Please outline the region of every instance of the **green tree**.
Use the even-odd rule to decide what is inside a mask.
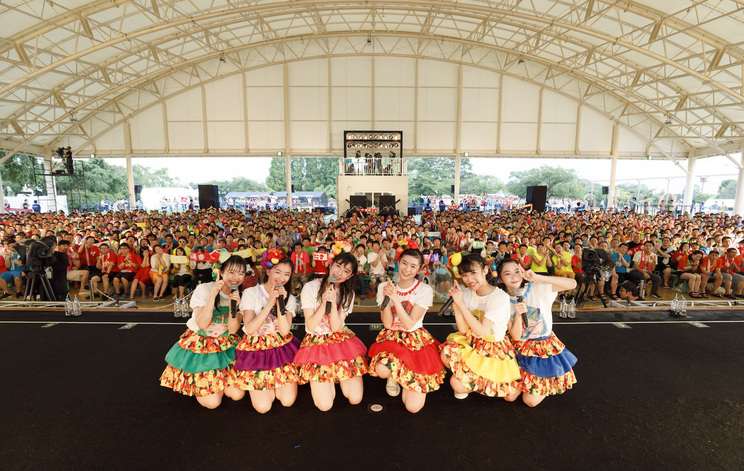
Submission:
[[[734,199],[736,194],[737,181],[733,179],[729,179],[724,181],[720,184],[717,196],[717,198],[726,199]]]
[[[134,183],[143,185],[144,188],[163,187],[179,187],[184,184],[177,178],[171,177],[169,174],[168,169],[159,169],[156,171],[142,165],[133,165],[132,170]]]
[[[500,180],[495,176],[483,175],[472,175],[467,179],[462,181],[460,188],[460,193],[465,194],[483,195],[496,193],[504,189],[504,186]]]
[[[451,194],[451,187],[454,183],[455,173],[455,158],[415,158],[408,160],[407,165],[409,180],[409,198],[411,199],[420,197],[422,195],[426,196],[437,195]],[[461,193],[465,193],[463,186],[464,183],[470,181],[474,176],[470,159],[461,159],[460,171]],[[473,187],[477,187],[477,183],[473,181]]]
[[[338,159],[332,158],[292,158],[290,162],[291,178],[296,191],[323,191],[330,197],[336,197],[337,193]],[[286,191],[285,159],[277,157],[272,159],[269,170],[269,175],[266,180],[266,186],[275,191]]]
[[[555,197],[582,198],[586,195],[581,193],[584,191],[575,170],[553,167],[544,165],[540,167],[522,171],[511,172],[509,181],[507,183],[507,188],[513,195],[525,195],[527,186],[543,185],[547,186],[547,197]]]
[[[16,154],[0,165],[0,174],[2,178],[3,190],[5,195],[10,196],[16,195],[21,192],[25,188],[29,188],[36,194],[46,194],[43,177],[35,179],[34,172],[34,163],[40,172],[42,168],[41,159],[23,154]],[[0,151],[0,158],[6,156],[5,152]]]

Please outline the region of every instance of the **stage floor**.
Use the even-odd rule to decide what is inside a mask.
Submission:
[[[351,407],[338,391],[334,408],[325,414],[314,408],[308,386],[301,386],[296,404],[286,409],[277,404],[265,416],[253,411],[248,398],[236,403],[228,399],[215,411],[204,410],[192,399],[159,386],[158,378],[165,366],[164,355],[185,329],[183,322],[154,312],[87,313],[77,318],[66,318],[58,312],[0,312],[0,355],[3,359],[5,401],[2,410],[3,435],[0,457],[4,469],[357,469],[499,469],[522,468],[566,470],[689,469],[744,469],[744,355],[740,352],[744,330],[744,312],[732,311],[700,312],[687,321],[648,317],[645,313],[581,313],[576,320],[555,322],[555,333],[579,359],[575,371],[579,382],[567,394],[548,398],[535,409],[473,394],[459,402],[446,381],[442,388],[428,396],[425,408],[416,416],[406,412],[399,398],[386,396],[382,379],[365,377],[365,398],[361,405]],[[359,314],[349,319],[349,325],[366,345],[371,345],[379,328],[379,317]],[[450,319],[433,316],[426,326],[440,342],[454,329]],[[370,411],[374,403],[383,406],[382,412]]]

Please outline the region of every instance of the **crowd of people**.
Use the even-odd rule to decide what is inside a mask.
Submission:
[[[356,292],[360,300],[375,296],[378,285],[389,277],[398,281],[398,255],[404,248],[418,248],[425,258],[419,278],[432,286],[437,296],[444,297],[459,274],[451,256],[457,253],[478,253],[489,263],[489,282],[496,284],[496,266],[507,257],[517,260],[523,269],[544,275],[573,278],[581,285],[583,274],[582,260],[585,249],[604,250],[614,263],[612,273],[591,287],[588,297],[622,297],[636,293],[643,281],[651,297],[659,297],[659,289],[684,284],[692,297],[743,297],[744,288],[742,253],[744,234],[741,217],[722,214],[704,215],[651,215],[633,211],[615,212],[536,213],[524,211],[492,213],[464,212],[443,207],[427,211],[417,217],[384,217],[361,213],[348,218],[330,219],[319,212],[213,210],[188,210],[180,213],[111,211],[104,213],[21,213],[0,215],[1,256],[0,297],[21,296],[26,270],[14,245],[27,239],[54,239],[56,252],[64,251],[68,282],[80,285],[78,296],[89,295],[89,288],[109,296],[134,298],[137,289],[159,302],[167,294],[180,298],[200,283],[213,280],[212,262],[206,258],[197,260],[190,254],[216,251],[240,252],[249,266],[249,284],[263,280],[265,268],[261,265],[266,251],[277,246],[289,253],[295,269],[287,290],[297,294],[306,282],[324,276],[342,240],[358,261]],[[187,263],[171,263],[171,256],[190,257]],[[62,283],[57,293],[63,298],[67,293]],[[577,292],[567,290],[561,294],[569,297]]]

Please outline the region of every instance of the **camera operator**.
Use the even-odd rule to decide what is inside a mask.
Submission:
[[[67,252],[70,246],[70,241],[63,239],[50,247],[54,256],[50,264],[52,272],[51,283],[53,294],[57,301],[64,300],[68,293],[67,275],[70,262]],[[47,239],[51,242],[53,237]]]

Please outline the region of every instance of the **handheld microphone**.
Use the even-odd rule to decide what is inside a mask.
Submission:
[[[381,311],[382,311],[386,308],[390,301],[390,300],[389,296],[385,295],[380,307]],[[390,283],[391,282],[389,278],[387,279],[388,283]]]
[[[445,302],[439,312],[439,316],[443,316],[445,312],[447,312],[453,304],[455,300],[451,297],[449,297]]]
[[[325,310],[325,315],[330,315],[332,304],[329,300],[328,302],[327,300]],[[335,286],[337,282],[337,281],[336,277],[332,275],[329,279],[329,283]]]
[[[279,311],[281,311],[277,314],[284,315],[286,311],[286,305],[285,298],[282,296],[277,297],[279,305]],[[277,287],[275,288],[281,288],[284,286],[280,284],[275,286]]]
[[[235,319],[237,312],[237,301],[233,300],[231,300],[231,317]],[[238,285],[236,284],[232,284],[231,287],[231,294],[237,291],[238,291]]]
[[[515,294],[517,298],[517,302],[520,303],[524,301],[524,290],[520,288],[520,289],[516,290]],[[521,314],[521,316],[524,328],[526,329],[528,325],[528,319],[527,314],[526,312]]]

